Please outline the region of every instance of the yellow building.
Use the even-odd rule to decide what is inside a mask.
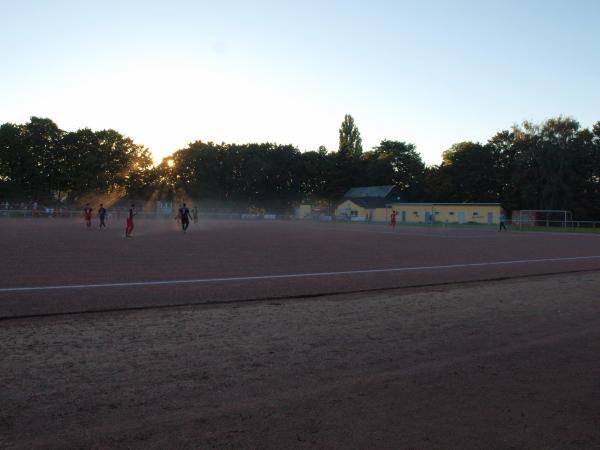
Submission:
[[[396,223],[454,223],[465,224],[469,223],[486,224],[498,224],[502,209],[500,203],[463,203],[403,202],[396,186],[373,186],[353,188],[346,193],[335,209],[335,216],[339,219],[357,221],[388,222],[390,220],[392,211],[397,211]]]
[[[499,217],[502,210],[500,203],[392,203],[388,209],[387,217],[390,217],[392,209],[397,212],[397,223],[455,223],[464,224],[468,223],[489,224],[495,224],[499,223]]]
[[[385,208],[394,201],[401,201],[398,188],[392,185],[385,186],[373,186],[352,188],[346,193],[337,206],[334,213],[337,218],[356,221],[364,221],[385,222],[389,216]]]
[[[469,223],[486,224],[498,224],[501,210],[500,204],[494,203],[393,203],[385,207],[369,208],[369,205],[357,199],[345,200],[337,206],[335,213],[336,217],[356,221],[388,222],[394,209],[397,213],[397,223],[454,223],[465,224]]]
[[[388,220],[391,209],[386,208],[381,206],[377,207],[371,201],[359,199],[348,199],[343,201],[335,208],[335,217],[357,221],[363,221],[384,222]]]

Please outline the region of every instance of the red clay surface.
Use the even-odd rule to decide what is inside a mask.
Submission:
[[[395,230],[383,225],[346,224],[302,222],[204,221],[192,225],[184,235],[175,221],[138,220],[133,239],[123,237],[124,224],[111,222],[108,229],[86,229],[82,220],[58,219],[5,219],[0,221],[2,257],[0,264],[0,317],[196,303],[201,303],[299,296],[416,286],[586,270],[600,270],[600,236],[582,234],[498,232],[494,230],[414,227],[399,226]],[[46,289],[30,291],[14,291],[5,289],[118,283],[218,279],[231,277],[268,277],[254,280],[221,280],[181,284]],[[387,269],[404,269],[389,272],[330,275],[330,272]],[[318,275],[269,279],[270,275],[322,274]],[[559,259],[555,261],[530,261],[539,259]],[[453,264],[460,267],[439,268]],[[592,258],[571,260],[561,258]]]
[[[5,449],[282,449],[511,449],[515,448],[600,449],[600,280],[598,271],[452,286],[412,293],[402,290],[300,299],[54,316],[5,320],[0,325],[0,448]]]
[[[584,235],[498,233],[492,230],[400,227],[393,232],[386,226],[284,222],[202,222],[184,236],[173,221],[138,221],[134,239],[122,238],[123,227],[87,230],[79,220],[0,220],[2,257],[0,268],[0,352],[0,449],[92,448],[155,449],[171,448],[350,449],[378,448],[599,448],[600,442],[600,262],[599,237]],[[226,281],[221,278],[382,269],[413,269],[379,273],[320,275]],[[183,284],[64,288],[69,285],[148,281],[221,279]],[[302,295],[358,291],[365,292],[305,299]],[[49,315],[45,314],[107,309],[99,314]],[[231,303],[226,301],[279,297],[288,299]],[[185,303],[209,305],[159,309],[151,308]],[[456,282],[510,278],[506,280],[460,284]],[[14,289],[39,286],[47,288],[22,292]],[[572,271],[581,273],[526,277]],[[148,310],[114,311],[147,306]]]

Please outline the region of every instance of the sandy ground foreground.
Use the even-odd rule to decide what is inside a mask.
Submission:
[[[531,447],[546,448],[600,448],[600,272],[473,285],[460,285],[431,292],[392,292],[300,300],[66,316],[0,322],[0,448],[16,448],[491,448]]]

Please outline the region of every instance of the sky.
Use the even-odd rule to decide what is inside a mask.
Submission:
[[[26,1],[0,0],[0,123],[26,123],[31,116],[48,117],[64,130],[113,128],[150,149],[156,161],[196,140],[233,143],[270,142],[295,145],[301,150],[316,150],[321,144],[331,151],[338,150],[338,131],[345,114],[353,115],[367,151],[385,139],[414,143],[426,164],[440,164],[442,152],[455,143],[467,140],[485,142],[497,132],[527,120],[538,123],[559,115],[574,117],[585,128],[600,120],[600,1],[483,0],[415,1],[260,1],[149,1]]]

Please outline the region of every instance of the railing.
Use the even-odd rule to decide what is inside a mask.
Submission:
[[[510,229],[524,231],[554,231],[587,232],[600,233],[600,221],[528,220],[506,220],[505,224]],[[0,218],[27,218],[31,219],[44,218],[62,219],[60,218],[83,219],[83,210],[59,209],[40,210],[22,209],[0,209]],[[288,220],[294,217],[289,214],[267,214],[229,213],[211,213],[203,212],[198,214],[198,219],[209,220]],[[397,221],[397,225],[448,227],[455,227],[466,228],[470,226],[478,227],[498,228],[498,223],[488,223],[485,217],[470,219],[462,224],[456,222],[433,220],[429,222],[409,221],[405,222]],[[137,211],[135,219],[175,219],[175,213],[168,213],[152,211]],[[348,218],[320,215],[311,218],[320,221],[347,221],[367,223],[375,223],[367,220],[354,220]],[[107,220],[124,220],[127,214],[127,210],[118,210],[108,209],[107,214]],[[98,212],[94,212],[95,219]]]
[[[579,231],[600,232],[600,221],[581,221],[567,220],[569,221],[561,220],[516,220],[505,222],[512,227],[522,230],[535,230],[558,231]]]
[[[62,218],[79,218],[83,219],[83,210],[67,210],[63,209],[45,210],[17,209],[0,209],[0,218],[26,218],[30,219],[45,218],[61,219]],[[258,214],[236,213],[204,213],[198,213],[198,219],[217,220],[286,220],[292,218],[292,215],[278,214]],[[169,213],[150,211],[136,211],[136,219],[175,219],[176,212]],[[125,219],[127,214],[127,210],[118,211],[109,209],[107,212],[107,219],[111,220],[120,219]],[[97,211],[94,211],[93,217],[97,219]]]

